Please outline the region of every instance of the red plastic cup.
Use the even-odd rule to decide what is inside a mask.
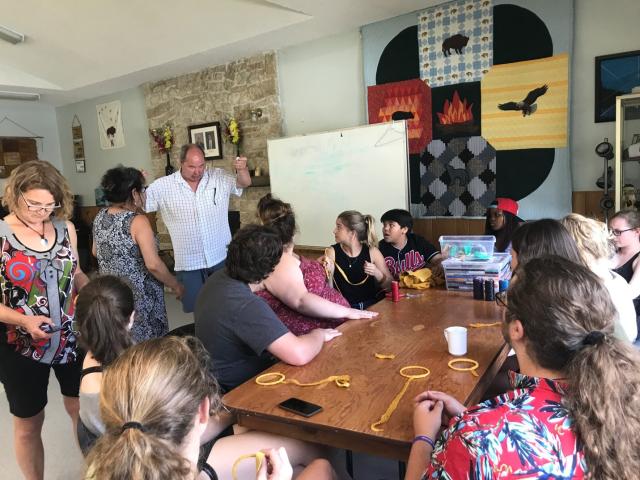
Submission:
[[[398,302],[400,297],[399,292],[399,282],[397,281],[392,281],[391,286],[391,291],[392,295],[391,295],[393,303],[394,302]]]

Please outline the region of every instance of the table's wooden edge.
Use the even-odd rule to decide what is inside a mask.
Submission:
[[[252,429],[265,431],[304,441],[312,442],[353,451],[376,455],[394,460],[404,461],[408,459],[411,443],[394,440],[383,437],[378,437],[357,432],[347,431],[321,426],[316,427],[292,421],[282,422],[282,417],[275,420],[267,416],[229,407],[235,414],[239,425]],[[323,441],[325,435],[331,439]]]
[[[487,370],[467,397],[463,403],[465,407],[469,407],[478,404],[489,386],[506,360],[508,353],[511,347],[505,342],[502,347],[497,353],[490,365],[489,369]]]

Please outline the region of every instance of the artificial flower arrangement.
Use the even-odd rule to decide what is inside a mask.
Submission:
[[[157,129],[151,129],[150,134],[155,142],[158,149],[161,153],[166,153],[170,151],[172,146],[174,142],[174,134],[169,124],[167,124]]]
[[[157,129],[151,129],[149,132],[155,142],[158,149],[161,154],[166,154],[166,159],[165,174],[168,175],[172,174],[175,170],[171,163],[170,154],[171,148],[174,142],[174,132],[169,124],[167,124]]]
[[[236,146],[236,155],[239,155],[239,146],[241,139],[241,133],[239,125],[237,121],[234,117],[230,117],[226,122],[226,127],[224,133],[225,140],[226,140]]]

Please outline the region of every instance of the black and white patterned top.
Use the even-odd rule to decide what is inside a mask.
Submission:
[[[164,335],[168,330],[168,323],[164,297],[163,285],[146,268],[140,249],[131,236],[131,224],[137,213],[127,211],[110,214],[105,207],[96,215],[93,227],[93,233],[100,274],[108,274],[117,276],[128,280],[134,293],[135,301],[135,318],[131,333],[135,341],[139,342]]]

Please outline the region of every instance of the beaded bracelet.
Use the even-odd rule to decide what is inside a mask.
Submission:
[[[435,444],[433,440],[428,436],[424,435],[419,435],[414,438],[412,443],[414,443],[418,441],[423,441],[430,445],[434,450],[435,448]]]

